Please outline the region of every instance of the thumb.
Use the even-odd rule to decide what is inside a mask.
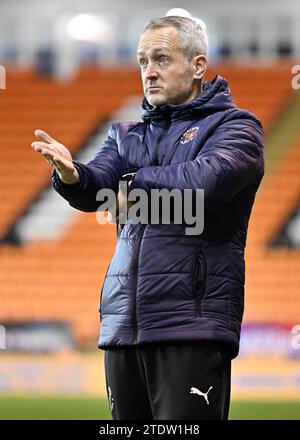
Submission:
[[[52,138],[49,134],[42,130],[38,129],[34,131],[35,135],[35,136],[39,138],[41,140],[45,142],[50,143],[56,142],[56,140]]]

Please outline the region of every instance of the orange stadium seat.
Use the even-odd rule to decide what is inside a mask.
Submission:
[[[299,317],[300,299],[299,295],[300,275],[300,258],[299,251],[287,249],[267,248],[267,245],[280,229],[284,221],[291,213],[299,201],[300,177],[300,135],[278,168],[268,176],[257,196],[251,219],[248,240],[247,265],[247,275],[246,290],[250,296],[246,298],[247,304],[245,317],[248,321],[259,322],[268,320],[277,323],[298,323]],[[258,261],[258,252],[261,256]],[[251,251],[256,248],[256,253]]]

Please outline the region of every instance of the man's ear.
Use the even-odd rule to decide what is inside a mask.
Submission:
[[[203,78],[204,75],[207,67],[207,60],[205,56],[206,55],[198,55],[193,58],[194,68],[194,73],[193,78],[198,80]]]

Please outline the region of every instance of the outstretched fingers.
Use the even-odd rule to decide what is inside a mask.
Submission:
[[[40,153],[46,159],[50,165],[56,167],[54,168],[58,168],[57,163],[58,162],[59,162],[61,166],[61,160],[60,160],[56,157],[57,153],[54,148],[49,147],[49,145],[45,143],[41,142],[33,142],[32,144],[32,148],[36,151]]]
[[[38,129],[36,130],[35,131],[35,136],[39,138],[42,141],[48,143],[53,143],[57,142],[56,140],[51,137],[48,133],[43,130],[39,129]]]
[[[42,155],[50,153],[53,155],[58,153],[56,148],[52,145],[50,145],[44,142],[38,142],[36,141],[31,144],[31,145],[34,150],[41,153]]]
[[[72,156],[69,150],[63,145],[56,141],[47,133],[42,130],[36,130],[35,134],[39,140],[32,142],[31,146],[36,152],[40,153],[51,166],[55,168],[58,173],[61,180],[66,183],[70,184],[78,182],[80,180],[79,175],[76,169],[73,164]]]
[[[38,142],[36,141],[31,144],[32,148],[46,158],[51,164],[55,166],[56,164],[59,166],[66,166],[68,161],[65,159],[55,147],[44,142]]]

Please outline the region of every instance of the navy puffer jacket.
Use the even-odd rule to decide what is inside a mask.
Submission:
[[[101,348],[167,341],[213,341],[225,344],[232,359],[238,354],[241,324],[244,306],[244,252],[249,218],[256,193],[264,172],[263,155],[263,132],[261,124],[252,113],[237,108],[233,101],[225,79],[217,75],[213,80],[205,83],[203,91],[196,99],[181,105],[164,105],[153,109],[144,98],[142,106],[142,122],[116,123],[112,125],[106,141],[87,165],[74,161],[80,176],[80,182],[73,185],[63,184],[54,171],[53,180],[55,189],[74,207],[83,211],[96,211],[100,204],[96,200],[96,192],[103,187],[117,190],[119,181],[124,173],[135,171],[134,187],[149,191],[153,189],[204,189],[205,199],[205,224],[203,234],[196,235],[185,235],[185,225],[139,224],[126,223],[123,229],[119,232],[115,251],[103,284],[100,309],[101,325],[99,344]]]

